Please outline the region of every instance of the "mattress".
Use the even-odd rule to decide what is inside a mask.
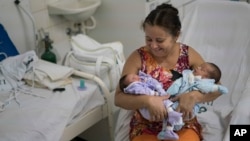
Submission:
[[[54,92],[48,89],[34,88],[26,85],[22,87],[25,89],[31,90],[31,94],[25,93],[27,94],[22,93],[18,94],[15,100],[10,101],[10,103],[4,111],[0,112],[0,139],[5,141],[9,140],[14,141],[58,141],[62,135],[64,130],[66,126],[74,122],[75,119],[79,116],[86,113],[92,109],[97,106],[103,105],[105,101],[101,93],[99,86],[93,81],[89,80],[85,80],[86,90],[78,90],[80,83],[80,78],[74,77],[73,82],[65,87],[65,91],[62,92],[58,91]],[[0,95],[0,100],[5,99],[9,95],[3,94]],[[19,106],[18,101],[20,104]]]

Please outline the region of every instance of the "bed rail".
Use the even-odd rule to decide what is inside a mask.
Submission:
[[[114,120],[114,116],[113,118],[114,114],[113,106],[112,102],[113,103],[112,97],[113,98],[112,94],[101,79],[98,77],[92,74],[87,73],[76,70],[74,70],[73,75],[83,78],[95,81],[95,82],[100,86],[104,96],[107,112],[108,122],[109,126],[110,140],[110,141],[114,141],[114,124],[113,126]],[[98,109],[101,111],[106,108],[101,108],[103,109]],[[96,117],[101,117],[99,116],[98,116]],[[104,118],[103,116],[102,118]],[[75,136],[77,136],[76,134]]]
[[[91,111],[85,115],[82,115],[82,118],[79,119],[80,122],[78,122],[75,124],[70,125],[67,127],[66,128],[63,135],[61,139],[61,141],[67,141],[79,135],[80,134],[89,127],[93,126],[93,124],[107,117],[108,118],[108,122],[110,137],[110,141],[114,141],[114,119],[113,98],[112,94],[101,79],[98,77],[92,74],[91,74],[76,70],[74,70],[73,75],[76,76],[86,79],[95,81],[101,88],[105,100],[105,104],[102,106],[96,108]],[[91,122],[87,123],[83,121],[87,120],[95,121],[96,122]]]

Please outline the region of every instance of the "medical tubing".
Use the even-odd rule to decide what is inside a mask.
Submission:
[[[37,38],[36,25],[35,21],[32,15],[31,16],[31,12],[30,14],[26,9],[22,7],[19,0],[15,0],[15,2],[14,2],[18,8],[20,8],[27,16],[28,14],[28,16],[32,22],[34,34],[35,36],[35,50],[37,54],[38,52],[38,43]]]

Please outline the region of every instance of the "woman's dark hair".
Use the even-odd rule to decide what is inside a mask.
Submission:
[[[125,78],[126,80],[127,75],[124,75],[124,76],[120,78],[119,83],[120,89],[123,93],[124,92],[124,88],[128,87],[126,86],[128,85],[124,84]]]
[[[146,24],[148,24],[154,26],[154,25],[159,26],[163,28],[170,34],[174,36],[178,36],[181,29],[181,23],[179,17],[177,8],[174,7],[170,4],[166,4],[164,3],[156,7],[156,9],[152,10],[149,14],[145,19],[143,23],[142,24],[142,28],[145,29]]]

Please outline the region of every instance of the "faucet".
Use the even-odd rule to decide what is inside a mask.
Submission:
[[[74,28],[76,28],[76,30],[70,29],[72,28],[67,28],[66,33],[68,36],[75,35],[83,33],[85,34],[85,31],[82,30],[82,24],[80,23],[74,23]]]

